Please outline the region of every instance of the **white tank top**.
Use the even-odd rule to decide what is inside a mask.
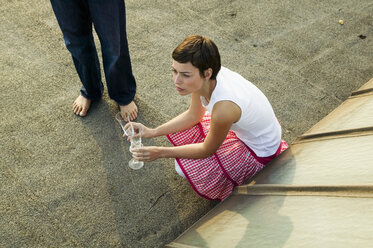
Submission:
[[[201,97],[202,104],[211,115],[214,103],[221,101],[232,101],[240,107],[241,111],[241,116],[239,120],[232,125],[231,129],[237,136],[241,140],[255,152],[258,157],[267,157],[276,153],[281,141],[281,127],[275,115],[271,105],[266,97],[257,87],[237,73],[230,70],[222,66],[216,78],[217,84],[211,96],[210,102],[207,102],[205,98]]]

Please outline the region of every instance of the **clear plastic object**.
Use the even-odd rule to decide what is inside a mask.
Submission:
[[[134,129],[129,119],[127,120],[124,119],[120,112],[118,112],[115,117],[116,119],[119,123],[124,133],[124,134],[128,136],[130,140],[130,151],[135,148],[138,148],[142,146],[141,135],[142,131],[141,129],[137,130]],[[140,169],[143,167],[144,163],[143,161],[139,161],[133,158],[129,161],[129,166],[130,168],[135,170]],[[127,123],[130,123],[130,128],[126,130],[124,128]],[[139,136],[135,137],[132,136],[138,132]]]

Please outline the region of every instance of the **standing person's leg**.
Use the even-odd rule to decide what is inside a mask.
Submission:
[[[137,117],[137,107],[133,101],[136,91],[136,82],[132,72],[130,57],[126,32],[126,24],[125,5],[124,0],[88,0],[93,23],[100,40],[101,44],[105,74],[109,96],[119,104],[123,116],[129,114],[131,121]]]
[[[101,76],[98,57],[92,33],[92,23],[87,0],[50,0],[55,14],[63,35],[66,47],[71,53],[76,70],[82,83],[79,97],[73,102],[73,110],[75,114],[82,116],[86,115],[91,103],[91,101],[100,99],[103,92],[103,85],[101,80]]]

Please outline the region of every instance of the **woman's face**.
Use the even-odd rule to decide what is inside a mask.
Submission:
[[[204,82],[206,81],[205,78],[201,77],[200,73],[198,68],[193,66],[190,62],[186,63],[180,63],[174,60],[173,59],[172,68],[173,79],[177,92],[178,90],[178,94],[183,96],[187,95],[191,93],[198,92],[201,88]]]

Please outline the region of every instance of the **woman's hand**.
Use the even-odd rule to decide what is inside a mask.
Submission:
[[[138,160],[147,162],[155,160],[159,158],[161,158],[161,147],[151,146],[142,146],[144,147],[132,149],[131,151],[133,158]]]
[[[144,138],[151,138],[155,136],[155,129],[153,129],[149,128],[142,124],[141,123],[131,122],[132,123],[127,123],[124,128],[128,134],[129,133],[131,132],[131,124],[132,124],[134,130],[134,134],[133,137],[135,138],[140,136]],[[122,136],[124,137],[127,135],[125,134]],[[129,137],[128,138],[129,140]]]

